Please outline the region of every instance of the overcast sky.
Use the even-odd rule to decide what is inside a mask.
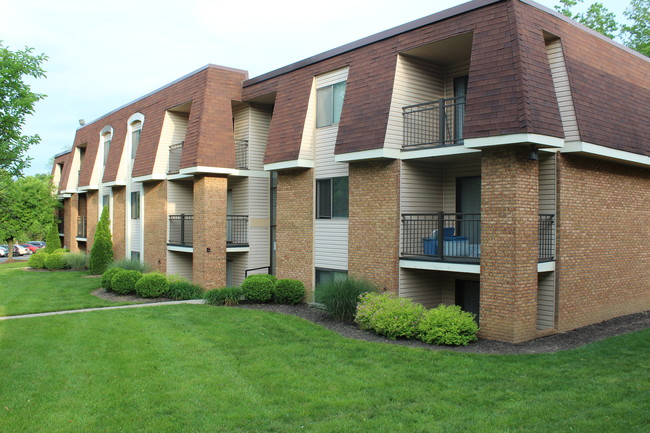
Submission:
[[[316,3],[292,0],[251,0],[238,2],[217,0],[84,0],[0,0],[0,40],[12,50],[30,47],[50,57],[46,64],[47,78],[31,82],[34,91],[47,94],[47,98],[37,104],[35,115],[29,119],[23,132],[41,135],[42,142],[28,153],[34,159],[27,175],[50,172],[49,161],[53,155],[71,147],[80,118],[90,121],[209,63],[247,70],[251,78],[319,53],[462,3],[464,0],[327,0],[327,8],[317,8]],[[617,13],[620,21],[627,1],[601,0],[608,9]],[[552,7],[559,1],[541,0],[542,5]]]

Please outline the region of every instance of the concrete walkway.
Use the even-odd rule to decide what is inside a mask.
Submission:
[[[140,304],[134,304],[118,306],[102,307],[83,309],[58,311],[39,313],[0,317],[0,320],[6,320],[37,317],[58,315],[105,310],[133,308],[139,308],[157,306],[165,305],[188,304],[202,304],[206,301],[199,299],[197,300],[174,301],[146,303]]]

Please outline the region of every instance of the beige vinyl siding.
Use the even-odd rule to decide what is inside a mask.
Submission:
[[[443,276],[441,272],[400,268],[399,296],[407,298],[422,304],[428,308],[433,308],[443,302]]]
[[[443,207],[443,179],[444,171],[442,165],[420,160],[403,161],[401,173],[401,213],[428,213],[440,211]]]
[[[250,125],[249,148],[249,169],[254,170],[263,170],[263,163],[266,145],[268,140],[268,136],[271,117],[271,112],[267,111],[269,109],[252,106],[250,109]]]
[[[232,282],[233,286],[240,286],[244,279],[245,271],[249,268],[248,261],[249,253],[227,253],[227,260],[231,262],[232,276]]]
[[[335,162],[334,153],[334,149],[338,131],[338,125],[325,127],[316,129],[316,141],[315,164],[314,175],[316,179],[329,178],[333,177],[348,176],[349,171],[347,163]]]
[[[552,272],[538,274],[537,314],[537,329],[540,330],[553,329],[555,326],[555,307],[556,303],[555,296],[555,273]]]
[[[561,41],[558,39],[547,44],[546,49],[557,99],[566,141],[580,141],[580,136],[571,91],[569,80],[563,53]]]
[[[441,67],[432,63],[399,54],[397,58],[396,71],[384,147],[401,149],[403,142],[403,116],[402,111],[403,107],[431,101],[442,98],[444,90],[443,71]]]
[[[188,253],[172,251],[167,251],[167,275],[177,275],[191,281],[193,277],[192,254]]]
[[[232,191],[232,215],[249,215],[249,210],[248,189],[249,179],[248,177],[228,177],[228,189]]]
[[[481,163],[480,158],[470,159],[466,158],[463,162],[445,166],[444,171],[443,194],[444,199],[443,212],[450,213],[456,212],[456,178],[460,177],[481,176]]]
[[[189,114],[166,111],[161,132],[159,144],[157,149],[155,162],[152,174],[163,175],[167,174],[169,161],[169,146],[175,144],[181,143],[185,140],[188,124]]]
[[[167,200],[168,202],[167,207],[169,215],[176,215],[185,214],[189,215],[193,214],[193,182],[168,182],[167,187]]]
[[[468,75],[470,63],[469,59],[463,61],[448,65],[444,69],[445,81],[445,85],[444,98],[449,98],[454,97],[454,78]]]
[[[305,118],[305,122],[303,126],[303,131],[302,135],[299,155],[299,159],[314,161],[315,155],[314,157],[316,125],[316,105],[317,107],[316,98],[317,93],[316,89],[317,81],[318,80],[314,79],[310,91],[309,102]]]
[[[270,244],[269,246],[270,238],[269,229],[270,225],[269,214],[269,182],[268,178],[263,178],[251,177],[249,180],[249,195],[250,199],[249,210],[249,245],[250,253],[248,254],[249,262],[249,268],[255,268],[265,266],[269,266],[270,262],[269,254]]]
[[[539,213],[546,214],[556,214],[556,153],[546,152],[539,152]]]
[[[315,80],[317,89],[323,87],[341,82],[347,80],[348,76],[348,67],[343,68],[328,72],[317,76]]]

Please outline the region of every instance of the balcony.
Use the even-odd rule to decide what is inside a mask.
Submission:
[[[169,215],[169,230],[168,245],[187,247],[193,247],[193,215],[182,214],[180,215]],[[226,243],[227,247],[231,247],[248,246],[248,216],[238,215],[227,215],[226,226]]]
[[[466,213],[444,213],[440,212],[429,214],[402,214],[402,256],[416,257],[425,260],[436,260],[456,262],[479,263],[481,254],[481,215]],[[538,219],[539,245],[538,262],[554,261],[554,247],[555,231],[553,214],[540,214]],[[445,233],[441,237],[440,233]]]
[[[178,174],[180,170],[180,166],[182,153],[182,149],[185,142],[181,142],[179,143],[173,144],[169,146],[168,172],[168,174]]]
[[[457,145],[463,144],[462,132],[465,109],[465,97],[444,98],[434,101],[403,107],[403,150],[410,150]]]
[[[193,245],[193,215],[179,214],[181,215],[169,215],[169,233],[168,244],[177,246],[192,247]]]
[[[87,220],[86,216],[78,216],[77,219],[77,232],[76,237],[82,238],[86,238],[87,236]]]

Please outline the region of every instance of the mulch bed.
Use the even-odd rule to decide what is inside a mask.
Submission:
[[[644,329],[650,328],[650,311],[623,316],[566,332],[540,338],[522,343],[514,344],[490,340],[481,339],[467,346],[456,347],[431,345],[415,340],[400,339],[396,340],[391,340],[367,331],[361,330],[354,325],[334,321],[322,310],[304,304],[296,305],[264,304],[252,304],[242,303],[237,308],[253,309],[297,316],[331,330],[345,337],[368,341],[414,347],[432,350],[445,350],[461,352],[491,354],[530,354],[549,353],[576,348],[595,341]],[[97,297],[117,302],[127,302],[148,303],[169,301],[172,299],[160,298],[151,299],[141,298],[134,295],[124,296],[109,292],[104,289],[98,289],[92,292]]]

